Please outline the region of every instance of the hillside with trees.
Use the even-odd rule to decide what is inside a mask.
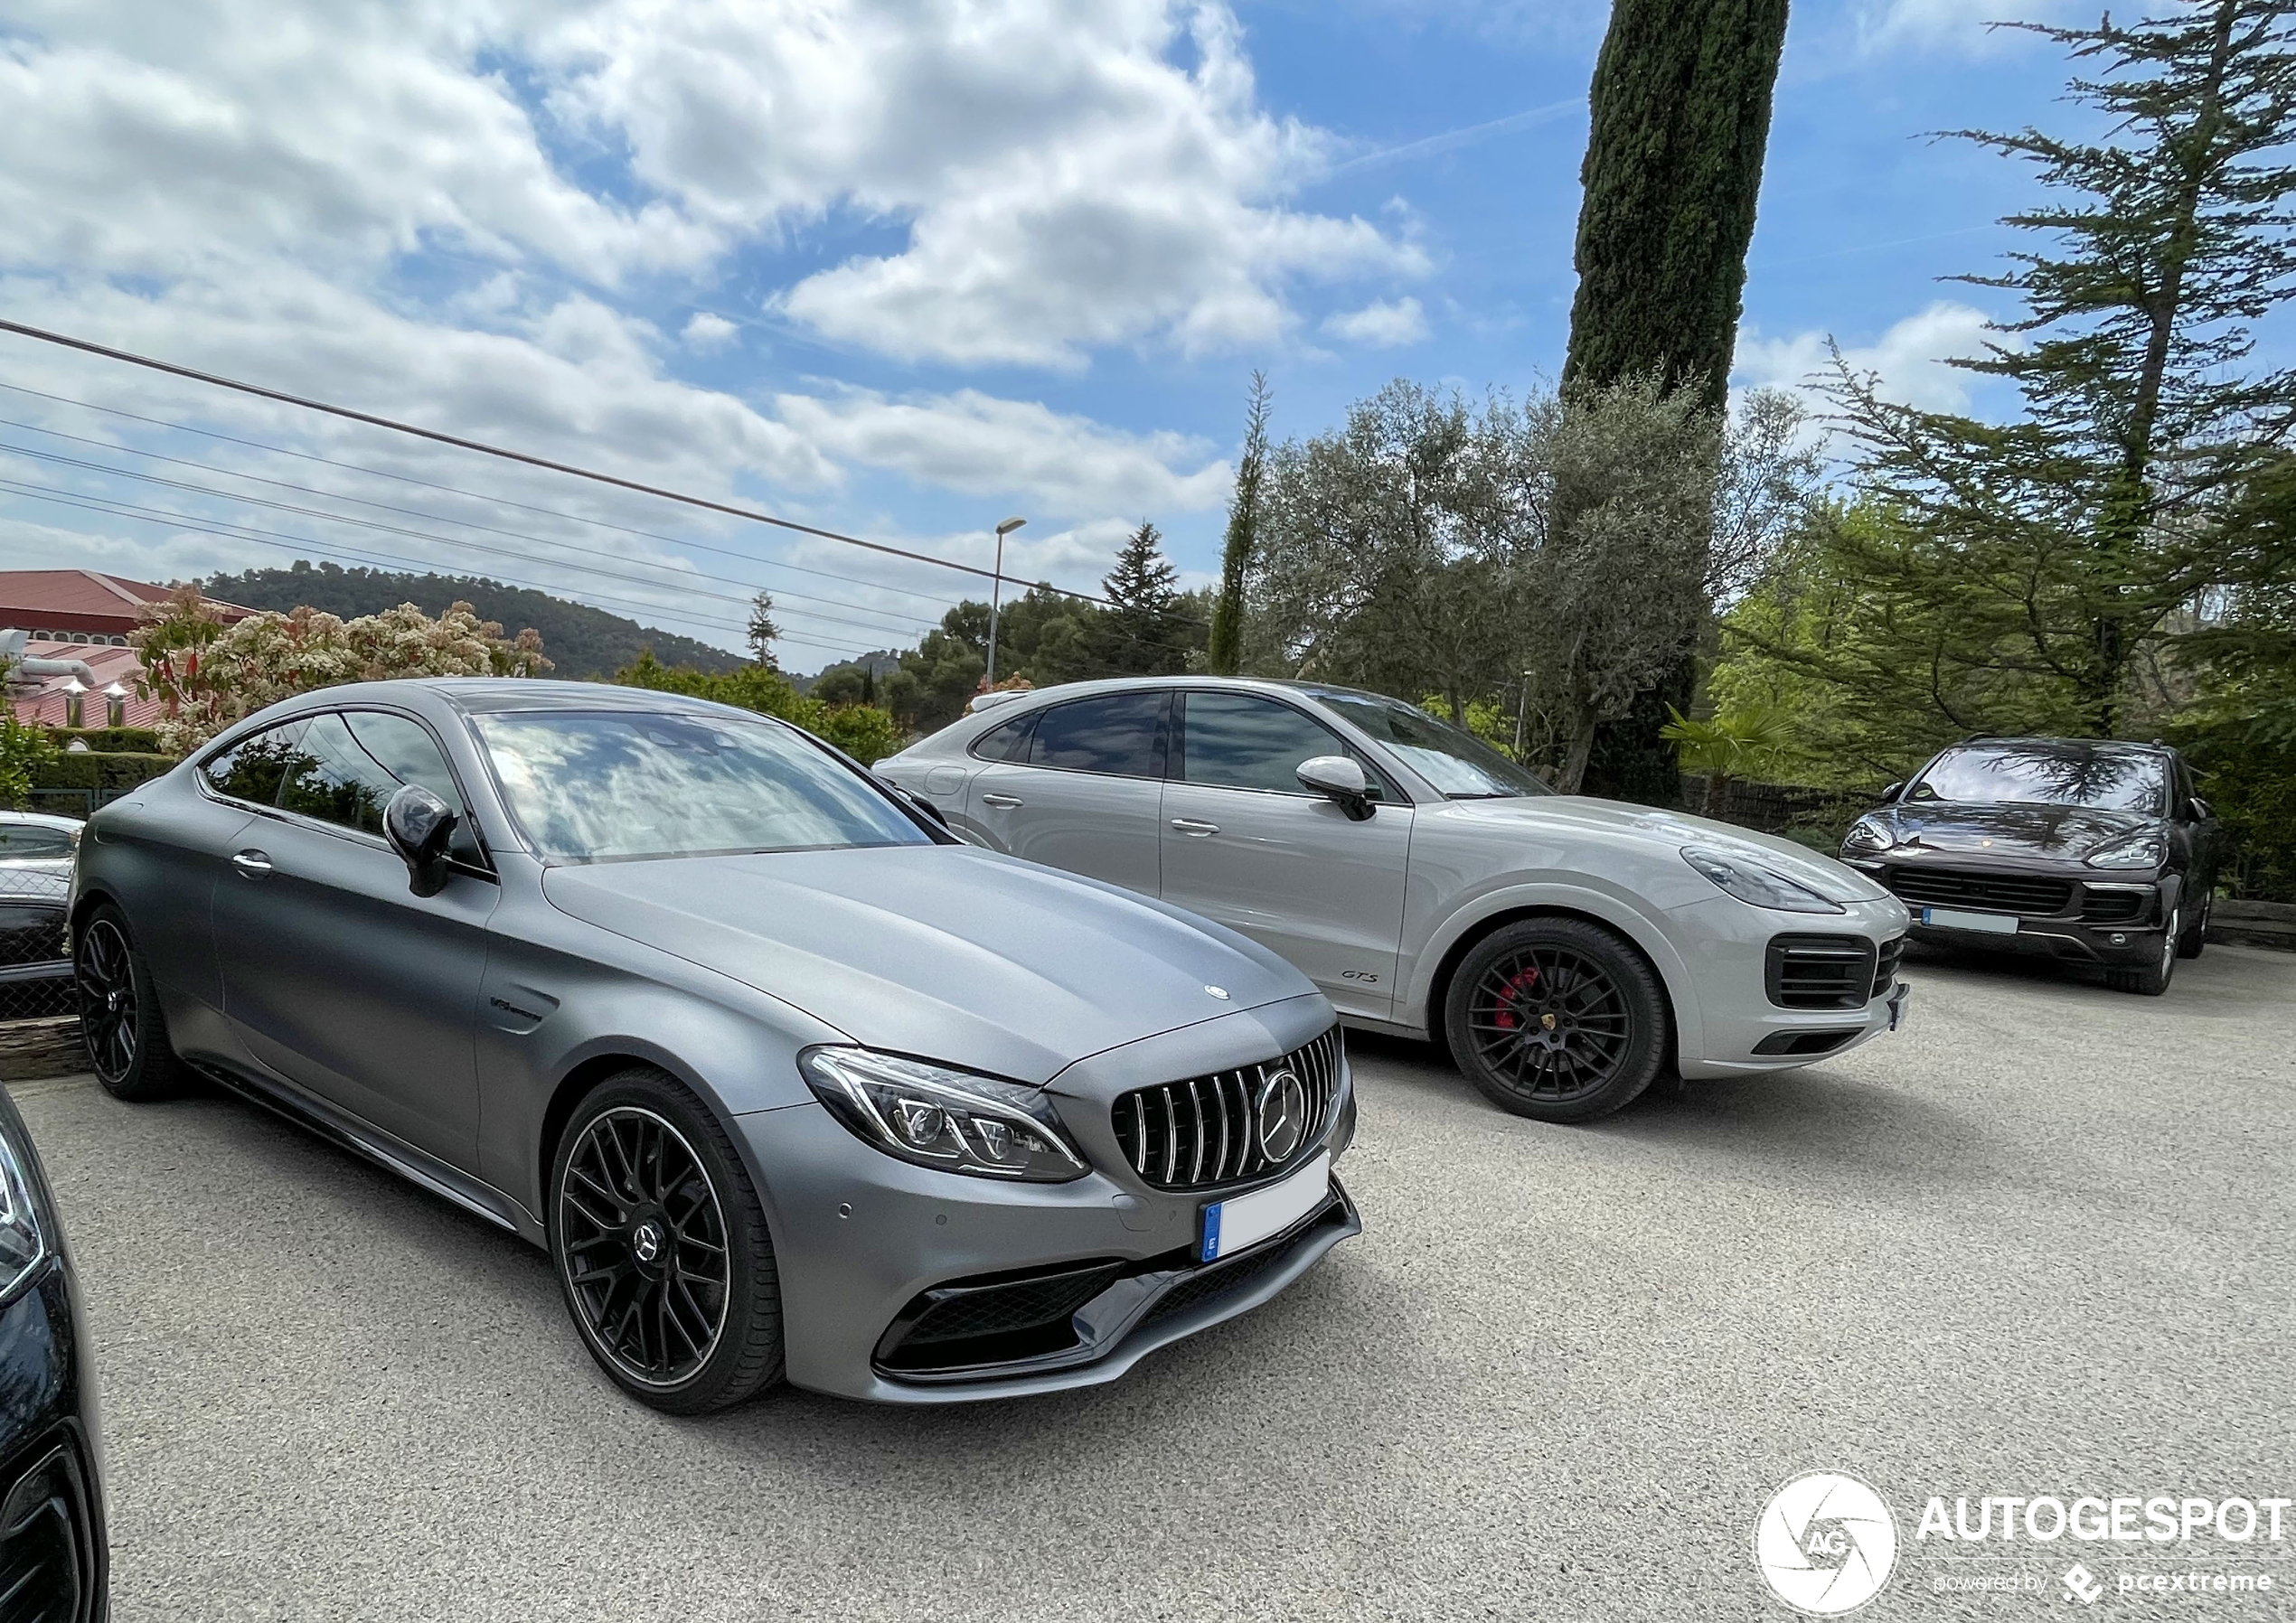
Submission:
[[[530,627],[539,633],[559,677],[602,680],[633,663],[649,647],[663,663],[714,673],[732,671],[746,661],[738,654],[582,604],[485,578],[381,570],[297,559],[290,568],[257,569],[210,577],[203,588],[211,598],[248,607],[285,612],[305,605],[347,618],[381,614],[407,603],[436,616],[456,602],[468,603],[482,620],[497,622],[513,633]]]

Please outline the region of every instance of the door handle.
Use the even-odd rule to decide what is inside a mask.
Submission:
[[[998,793],[986,793],[982,795],[982,802],[984,806],[996,809],[1012,809],[1021,807],[1024,802],[1019,797]]]
[[[249,849],[236,852],[231,859],[234,868],[242,877],[258,879],[264,877],[273,871],[274,866],[268,854],[259,849]]]
[[[1219,825],[1209,821],[1185,818],[1171,819],[1171,827],[1175,830],[1192,837],[1206,837],[1219,832]]]

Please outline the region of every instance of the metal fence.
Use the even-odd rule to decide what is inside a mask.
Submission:
[[[0,1021],[72,1015],[78,1011],[66,943],[66,905],[70,878],[70,862],[0,862]]]

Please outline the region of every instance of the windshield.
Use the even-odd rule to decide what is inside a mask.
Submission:
[[[1907,801],[2047,804],[2124,811],[2162,816],[2168,799],[2167,764],[2164,756],[2146,751],[2039,744],[1954,748],[1944,753],[1905,794]]]
[[[876,787],[790,730],[768,722],[678,713],[541,711],[485,715],[473,718],[513,815],[538,852],[548,859],[585,862],[645,858],[930,843],[930,837]]]
[[[1399,757],[1450,799],[1548,795],[1554,792],[1541,780],[1473,735],[1400,701],[1366,694],[1317,690],[1313,696],[1330,709],[1355,725]]]

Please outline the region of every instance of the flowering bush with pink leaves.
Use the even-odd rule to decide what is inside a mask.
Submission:
[[[374,614],[348,619],[303,606],[287,613],[260,612],[229,624],[195,586],[183,586],[139,612],[140,625],[129,637],[145,666],[138,691],[161,699],[165,712],[155,725],[164,750],[185,754],[243,717],[290,695],[345,682],[430,676],[532,677],[551,668],[538,633],[530,628],[509,639],[497,623],[480,621],[469,603],[456,602],[436,619],[409,604]]]

